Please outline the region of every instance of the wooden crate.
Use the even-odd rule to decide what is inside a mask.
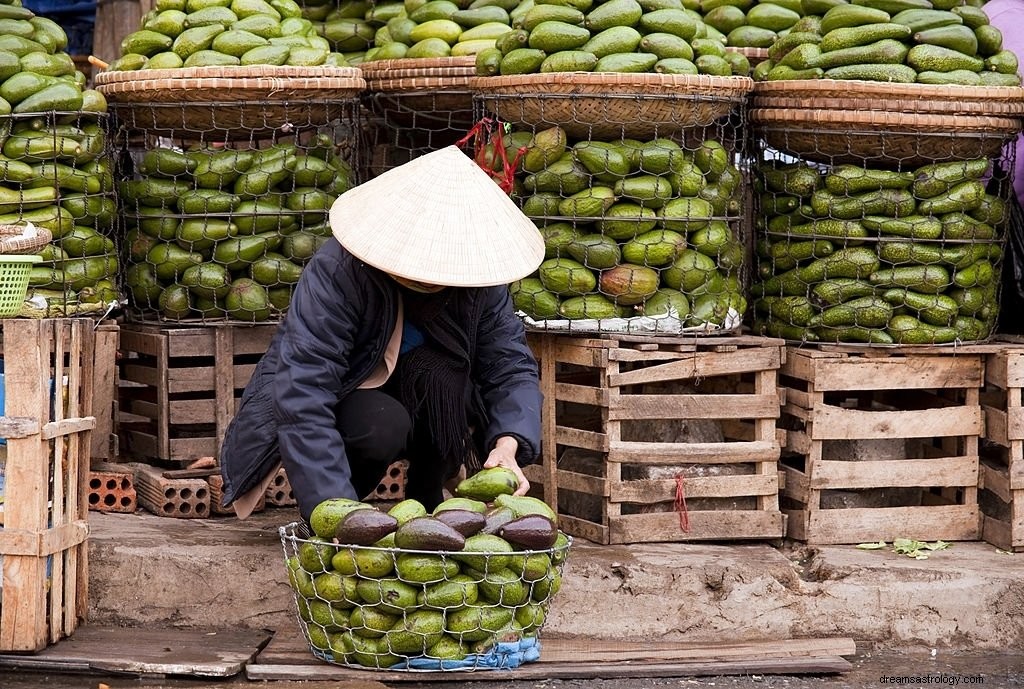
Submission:
[[[7,320],[2,320],[5,406],[0,422],[0,436],[7,439],[4,472],[4,498],[0,534],[0,568],[3,582],[0,591],[0,651],[38,651],[72,633],[86,616],[88,576],[88,503],[86,492],[89,469],[90,432],[97,423],[91,412],[93,376],[93,321],[86,319]]]
[[[984,425],[980,397],[984,374],[984,348],[907,347],[875,349],[824,345],[816,347],[789,347],[781,373],[786,401],[780,423],[785,427],[783,510],[788,514],[787,537],[813,544],[846,544],[902,538],[957,540],[977,540],[981,534],[977,491],[979,468],[979,441]]]
[[[689,338],[625,336],[596,338],[530,333],[530,343],[541,364],[541,388],[544,395],[542,463],[527,468],[529,478],[550,505],[558,508],[560,527],[568,533],[601,544],[782,538],[785,520],[778,506],[780,446],[775,427],[780,408],[776,375],[785,351],[781,340],[746,336]],[[698,426],[706,432],[700,439],[686,432]],[[656,442],[655,431],[644,426],[671,437]]]
[[[146,324],[129,324],[122,327],[120,337],[119,430],[124,454],[144,459],[183,462],[202,457],[219,457],[220,447],[243,390],[260,358],[266,351],[276,330],[276,324],[246,325],[222,324],[199,327],[180,327]]]
[[[982,399],[986,422],[985,441],[982,454],[979,483],[979,501],[982,512],[982,539],[1004,550],[1024,551],[1024,345],[1008,345],[987,357],[985,372],[986,390]]]

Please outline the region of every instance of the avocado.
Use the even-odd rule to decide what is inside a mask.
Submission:
[[[392,553],[383,551],[360,548],[342,548],[332,557],[331,565],[335,571],[347,575],[356,575],[369,578],[380,578],[390,575],[394,569],[394,557]],[[379,547],[374,542],[373,547]]]
[[[374,509],[372,505],[344,498],[336,498],[322,501],[315,507],[310,516],[309,522],[314,534],[323,539],[333,539],[338,526],[343,518],[352,510],[363,509]]]
[[[418,594],[418,603],[424,607],[440,609],[453,609],[478,603],[479,594],[477,580],[470,576],[460,574],[443,581],[428,586]]]
[[[482,514],[488,510],[488,506],[480,500],[462,496],[458,496],[446,500],[440,503],[435,509],[433,513],[434,516],[444,511],[453,509],[468,510],[478,512]]]
[[[382,638],[387,631],[393,627],[398,620],[397,616],[386,613],[376,608],[368,606],[358,606],[351,612],[349,624],[352,633],[364,638]]]
[[[446,614],[446,632],[459,641],[482,641],[490,638],[513,621],[513,609],[497,606],[488,606],[468,605]]]
[[[447,524],[432,517],[416,517],[398,527],[395,533],[395,543],[398,548],[413,550],[436,551],[461,551],[466,541],[463,535]]]
[[[538,514],[528,514],[512,520],[499,528],[498,535],[513,545],[528,550],[541,550],[549,548],[553,545],[557,537],[557,529],[552,521],[548,517]]]
[[[479,533],[475,535],[465,539],[465,545],[460,552],[452,553],[449,557],[471,568],[484,572],[494,571],[508,566],[513,548],[508,542],[496,535]]]
[[[486,573],[480,572],[471,568],[465,573],[477,582],[477,586],[481,600],[505,607],[511,608],[528,603],[530,596],[530,588],[524,583],[519,575],[507,568],[493,569]]]
[[[459,573],[459,564],[455,561],[448,557],[410,553],[400,553],[394,563],[398,578],[404,581],[414,583],[431,583],[449,579]]]
[[[506,523],[516,518],[512,510],[506,507],[494,507],[485,512],[485,524],[480,533],[491,535],[497,535],[500,528]]]
[[[367,546],[371,545],[386,535],[395,531],[398,527],[398,522],[396,518],[378,510],[355,510],[344,516],[340,522],[335,532],[335,537],[339,543],[344,544]]]
[[[435,518],[449,525],[464,536],[469,537],[479,532],[486,525],[486,519],[482,513],[470,510],[456,509],[449,509],[436,514]]]
[[[308,540],[300,542],[296,555],[299,563],[306,572],[315,573],[322,573],[331,567],[331,561],[338,549],[328,541],[314,536]]]
[[[355,591],[359,598],[368,605],[375,606],[382,612],[394,615],[401,615],[417,606],[417,596],[422,587],[415,587],[395,578],[383,578],[381,579],[359,579],[355,585]]]
[[[384,644],[391,652],[416,656],[422,655],[442,638],[444,627],[444,614],[435,610],[417,610],[400,618],[396,623],[384,636]]]
[[[416,517],[428,516],[427,510],[418,500],[412,499],[406,499],[394,505],[388,510],[388,514],[396,519],[399,526]]]
[[[342,609],[352,609],[358,600],[356,590],[357,579],[351,576],[347,576],[335,571],[328,571],[313,578],[313,587],[316,597]]]
[[[501,495],[494,499],[494,505],[500,507],[508,507],[517,518],[531,514],[539,514],[548,517],[553,523],[557,524],[557,514],[543,501],[533,497],[525,496]]]

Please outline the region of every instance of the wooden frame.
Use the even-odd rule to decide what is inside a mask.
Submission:
[[[875,349],[822,346],[815,348],[790,346],[781,373],[787,396],[781,421],[787,431],[783,457],[785,480],[782,505],[788,516],[787,537],[813,544],[843,544],[907,538],[926,540],[977,540],[980,535],[980,516],[977,497],[979,466],[979,441],[985,424],[979,399],[984,375],[985,354],[949,348]],[[841,507],[825,504],[830,491],[870,491],[878,498],[882,489],[890,489],[893,502],[901,489],[920,499],[917,504]],[[851,456],[827,456],[832,441],[901,441],[905,444],[900,457],[855,459]]]
[[[4,360],[5,415],[0,418],[0,436],[7,439],[3,516],[0,543],[2,586],[0,590],[0,651],[38,651],[72,633],[87,614],[88,570],[88,502],[86,494],[89,473],[90,433],[97,423],[91,412],[93,399],[94,323],[88,319],[6,320],[2,322]]]
[[[539,360],[543,401],[542,463],[527,468],[529,480],[538,486],[546,502],[559,511],[559,524],[565,532],[600,544],[782,538],[785,522],[778,505],[780,446],[774,425],[780,411],[776,374],[785,354],[782,340],[748,336],[689,338],[627,336],[595,338],[531,332],[530,343]],[[627,423],[661,420],[683,424],[692,419],[720,424],[721,442],[649,442],[622,438]],[[600,468],[576,469],[565,468],[566,450],[572,448],[600,455]],[[571,505],[567,492],[601,504],[599,517]],[[632,478],[652,466],[679,468],[672,478]],[[651,385],[692,385],[692,391],[651,394]],[[590,421],[575,422],[569,418],[568,405],[590,409]],[[706,509],[687,507],[684,501],[669,511],[656,505],[675,502],[680,497],[707,505]],[[729,464],[732,475],[713,475],[714,468]],[[724,384],[729,392],[721,392],[711,380]],[[587,381],[577,381],[581,371]]]
[[[276,330],[276,324],[245,325],[219,324],[200,327],[179,327],[145,324],[128,324],[121,328],[121,341],[119,430],[125,453],[149,460],[186,461],[201,457],[217,457],[226,431],[235,414],[237,402],[259,359],[266,351]]]
[[[94,331],[94,360],[93,409],[97,424],[92,434],[91,458],[93,462],[102,462],[117,456],[117,439],[115,423],[115,402],[117,394],[117,354],[119,343],[119,326],[116,322],[106,321],[99,324]]]
[[[982,398],[986,423],[985,440],[980,469],[979,485],[982,514],[982,536],[985,541],[1005,550],[1024,551],[1024,346],[1006,345],[1004,349],[987,357],[985,378],[986,391]]]

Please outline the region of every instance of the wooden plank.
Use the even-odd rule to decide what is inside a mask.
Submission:
[[[0,552],[6,556],[15,555],[33,557],[43,557],[59,553],[81,543],[85,542],[88,536],[89,529],[87,521],[81,520],[59,525],[41,532],[19,530],[8,528],[0,529]]]
[[[657,419],[745,419],[778,418],[780,411],[778,396],[773,394],[758,395],[746,394],[632,394],[617,396],[609,406],[609,419],[618,420]]]
[[[977,540],[980,535],[980,513],[977,505],[944,505],[932,507],[922,506],[878,508],[820,509],[809,511],[806,539],[807,544],[851,544],[882,540],[891,541],[898,537],[932,541],[940,539],[950,541]]]
[[[856,390],[951,388],[982,387],[984,371],[983,358],[979,355],[958,355],[954,356],[913,356],[871,360],[856,358],[817,361],[813,377],[804,379],[813,382],[817,392]]]
[[[115,431],[114,406],[117,390],[117,356],[119,333],[120,327],[115,323],[100,324],[94,331],[93,344],[93,409],[97,424],[92,435],[90,451],[90,458],[98,461],[111,458],[112,437]]]
[[[552,352],[553,361],[560,363],[566,363],[589,367],[603,367],[602,358],[603,350],[569,345],[561,344]]]
[[[25,417],[46,420],[50,418],[49,408],[50,350],[53,328],[52,321],[6,319],[2,324],[4,349],[8,352],[18,351],[18,356],[5,356],[5,413],[12,417]],[[2,598],[0,606],[0,649],[15,651],[37,651],[48,643],[46,579],[46,558],[11,555],[4,557],[2,572]],[[48,492],[50,464],[48,444],[38,435],[8,439],[5,483],[4,528],[17,531],[40,532],[49,527]]]
[[[609,532],[607,527],[593,522],[570,515],[564,514],[558,514],[559,528],[570,536],[579,537],[599,545],[605,545],[609,544]]]
[[[235,414],[236,406],[233,375],[233,368],[235,345],[234,334],[240,331],[236,328],[218,327],[215,331],[215,430],[216,444],[215,451],[212,456],[219,458],[220,449],[229,425]]]
[[[1016,406],[1012,406],[1007,409],[1007,423],[1006,430],[1008,440],[1013,441],[1024,440],[1024,407]]]
[[[563,679],[613,679],[765,674],[840,673],[851,670],[852,664],[840,657],[829,657],[701,662],[626,663],[613,665],[588,663],[571,663],[547,664],[542,662],[527,664],[513,670],[489,672],[476,671],[471,674],[460,672],[418,673],[375,670],[372,677],[385,682],[425,682],[428,676],[431,682],[472,682],[529,680],[540,681]],[[357,679],[366,675],[366,671],[329,665],[325,663],[320,666],[302,665],[249,665],[246,669],[247,679],[264,681],[288,679],[309,681],[324,680]]]
[[[49,440],[62,436],[80,433],[96,428],[97,421],[95,417],[90,416],[82,418],[67,418],[57,421],[50,422],[44,425],[41,430],[42,439]]]
[[[983,515],[982,537],[987,542],[1003,550],[1015,552],[1024,551],[1024,523],[1017,525],[1012,525],[1008,522],[999,520],[987,515]]]
[[[1015,388],[1024,388],[1024,348],[1017,347],[1012,349],[1006,350],[1001,354],[1006,363],[1005,368],[1005,374],[1001,382],[1002,389]]]
[[[557,362],[555,358],[553,340],[549,337],[540,338],[539,386],[543,401],[541,411],[542,437],[542,461],[545,471],[544,490],[543,497],[547,504],[557,513],[558,509],[557,454],[557,441],[558,429],[555,410]]]
[[[608,482],[606,478],[598,476],[593,476],[581,473],[559,469],[556,476],[559,491],[565,490],[585,493],[591,495],[606,497],[609,495]]]
[[[811,440],[805,432],[796,430],[788,430],[786,436],[786,440],[785,449],[790,452],[803,455],[809,454],[811,450]]]
[[[642,361],[647,362],[676,360],[687,357],[689,353],[685,350],[668,350],[660,349],[656,351],[638,351],[630,349],[616,348],[618,349],[611,349],[608,354],[610,360],[629,362],[633,362]],[[695,351],[694,348],[689,351]]]
[[[887,439],[892,437],[923,438],[980,435],[984,428],[984,419],[980,406],[972,407],[947,408],[938,413],[934,410],[888,411],[867,411],[841,408],[832,405],[822,404],[814,407],[812,418],[811,439],[816,440]]]
[[[1011,491],[1008,474],[1006,470],[1000,470],[983,463],[980,465],[980,473],[978,483],[979,489],[983,489],[989,491],[997,496],[1005,503],[1011,503],[1014,496]]]
[[[986,382],[999,388],[1005,390],[1010,387],[1007,381],[1007,365],[1010,354],[1006,351],[1002,351],[988,356],[986,359],[985,378]]]
[[[889,487],[937,487],[978,485],[979,461],[978,456],[968,457],[964,456],[932,459],[907,459],[864,461],[820,461],[815,463],[811,473],[810,484],[813,489],[827,489],[844,490]]]
[[[988,405],[983,405],[983,409],[985,418],[985,439],[1008,449],[1010,442],[1007,431],[1007,415],[1005,411]]]
[[[683,487],[687,498],[724,498],[769,495],[777,495],[779,490],[777,474],[749,474],[747,475],[704,477],[684,477]],[[648,504],[675,500],[677,484],[674,479],[649,480],[635,480],[612,483],[609,487],[609,499],[614,502]]]
[[[594,406],[607,406],[609,403],[609,390],[596,387],[564,383],[555,383],[554,388],[555,399],[559,401],[569,402]]]
[[[40,434],[40,423],[38,418],[34,417],[22,417],[2,416],[0,419],[0,438],[11,439],[19,439],[31,437]]]
[[[705,443],[662,443],[631,441],[619,441],[608,447],[608,462],[648,464],[669,464],[702,462],[718,464],[752,462],[769,462],[779,460],[780,447],[773,441]]]
[[[592,450],[598,452],[608,452],[608,437],[603,433],[588,431],[561,426],[556,426],[554,434],[555,442],[560,445],[565,445]]]
[[[74,635],[36,654],[33,659],[40,667],[72,665],[102,672],[184,675],[200,677],[231,677],[240,674],[272,636],[265,631],[236,629],[201,630],[176,628],[170,629],[102,627],[83,626]],[[20,666],[25,656],[0,655],[0,666]]]
[[[678,542],[704,540],[728,541],[751,539],[775,539],[783,537],[784,527],[783,515],[779,511],[773,512],[752,510],[738,511],[687,511],[689,531],[683,532],[680,525],[680,514],[675,512],[628,515],[621,515],[609,521],[610,544],[630,544],[652,542]]]
[[[711,377],[779,368],[781,361],[781,349],[772,347],[742,350],[725,353],[696,352],[681,360],[609,376],[609,385],[617,387],[643,383]]]
[[[808,504],[810,493],[810,484],[809,477],[805,473],[791,467],[785,466],[781,469],[785,477],[783,484],[780,489],[781,494],[787,497],[798,501],[804,504]]]
[[[192,366],[188,367],[170,368],[167,373],[168,394],[176,394],[202,392],[208,392],[213,395],[216,377],[214,366]],[[157,367],[134,363],[126,363],[121,366],[123,380],[155,387],[159,385],[161,377]],[[253,364],[235,364],[232,371],[235,390],[244,389],[257,365]]]

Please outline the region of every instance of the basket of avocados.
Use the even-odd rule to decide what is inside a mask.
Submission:
[[[952,116],[893,112],[762,108],[750,110],[750,120],[756,133],[774,148],[826,163],[856,163],[879,157],[900,161],[906,165],[923,165],[936,160],[986,158],[998,156],[1004,144],[1020,133],[1023,121],[1015,118],[956,115]]]
[[[315,109],[317,119],[326,121],[340,117],[345,100],[355,99],[366,86],[358,68],[312,68],[255,66],[229,69],[215,67],[106,73],[97,76],[97,88],[120,113],[131,110],[133,118],[147,129],[231,129],[257,131],[276,127],[301,113],[300,118],[308,117],[309,109]]]
[[[754,84],[749,77],[721,77],[706,75],[637,73],[537,73],[509,76],[477,77],[471,85],[485,108],[508,123],[534,126],[557,121],[571,136],[656,136],[659,129],[707,126],[727,115],[744,101]]]
[[[573,540],[557,529],[555,512],[539,499],[513,495],[515,475],[500,467],[483,470],[459,483],[483,490],[458,493],[429,512],[414,498],[399,502],[386,511],[367,503],[340,498],[324,500],[312,511],[308,526],[296,522],[280,528],[288,581],[294,591],[300,627],[314,655],[325,662],[357,668],[411,671],[466,671],[513,668],[540,658],[539,636],[551,603],[561,586],[562,570]]]
[[[938,85],[915,83],[909,84],[847,80],[822,79],[818,80],[790,80],[759,82],[754,85],[752,104],[754,108],[805,108],[827,110],[845,110],[957,115],[977,115],[1007,117],[1018,117],[1024,114],[1024,87],[973,86],[956,84]]]

